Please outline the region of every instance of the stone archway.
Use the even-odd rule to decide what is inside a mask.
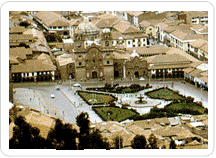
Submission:
[[[97,71],[92,71],[92,78],[97,78]]]
[[[139,78],[139,72],[137,71],[136,70],[134,74],[136,78]]]
[[[114,73],[114,78],[118,78],[119,77],[119,73],[120,72],[116,71]]]

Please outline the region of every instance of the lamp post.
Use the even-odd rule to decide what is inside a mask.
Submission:
[[[108,122],[110,118],[110,113],[108,111]]]

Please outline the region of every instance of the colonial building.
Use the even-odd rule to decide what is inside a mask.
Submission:
[[[74,79],[76,77],[76,73],[75,60],[74,62],[73,58],[71,54],[67,54],[65,53],[61,55],[56,58],[58,70],[61,72],[59,72],[62,80]]]
[[[184,79],[195,84],[197,86],[202,86],[202,88],[207,89],[208,89],[208,64],[203,62],[204,63],[200,62],[195,63],[191,64],[188,68],[184,70]]]
[[[206,41],[202,39],[199,39],[195,41],[189,43],[189,53],[195,57],[201,60],[209,61],[208,60],[208,41]]]
[[[136,52],[135,50],[130,56],[129,60],[126,63],[126,77],[135,78],[146,77],[148,74],[148,66],[147,62],[144,58],[140,58],[140,57]]]
[[[182,11],[184,12],[180,12],[178,15],[178,19],[184,20],[185,23],[190,24],[208,24],[208,11]]]
[[[148,69],[149,69],[151,77],[154,78],[175,78],[184,77],[184,69],[189,67],[191,62],[191,61],[186,58],[185,57],[178,54],[168,54],[164,55],[160,55],[148,57],[146,59],[149,65]]]
[[[34,20],[40,24],[40,25],[43,29],[44,30],[49,32],[50,33],[57,33],[63,38],[69,38],[70,36],[70,28],[69,21],[62,16],[54,12],[50,11],[40,11],[34,15]]]
[[[49,56],[50,55],[42,54],[36,59],[32,60],[26,60],[16,65],[12,65],[11,70],[12,76],[12,80],[15,82],[20,82],[31,81],[35,82],[40,81],[53,81],[55,80],[55,76],[56,66],[54,66]]]

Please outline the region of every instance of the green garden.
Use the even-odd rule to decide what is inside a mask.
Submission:
[[[161,88],[159,89],[158,89],[148,92],[145,93],[148,97],[156,99],[172,100],[178,100],[182,99],[182,96],[178,94],[178,93],[177,91],[173,91],[167,88]]]
[[[117,99],[114,95],[110,94],[100,93],[96,92],[82,91],[78,91],[78,93],[82,99],[88,103],[89,105],[93,105],[108,104],[113,101],[117,100]]]
[[[93,110],[105,121],[118,121],[120,122],[132,117],[136,115],[138,115],[136,114],[138,113],[133,110],[120,108],[118,107],[94,107]]]

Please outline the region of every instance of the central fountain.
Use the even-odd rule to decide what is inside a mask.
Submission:
[[[144,95],[143,97],[141,93],[140,96],[136,97],[140,100],[135,101],[136,104],[146,104],[147,102],[147,101],[142,99],[144,99]]]

